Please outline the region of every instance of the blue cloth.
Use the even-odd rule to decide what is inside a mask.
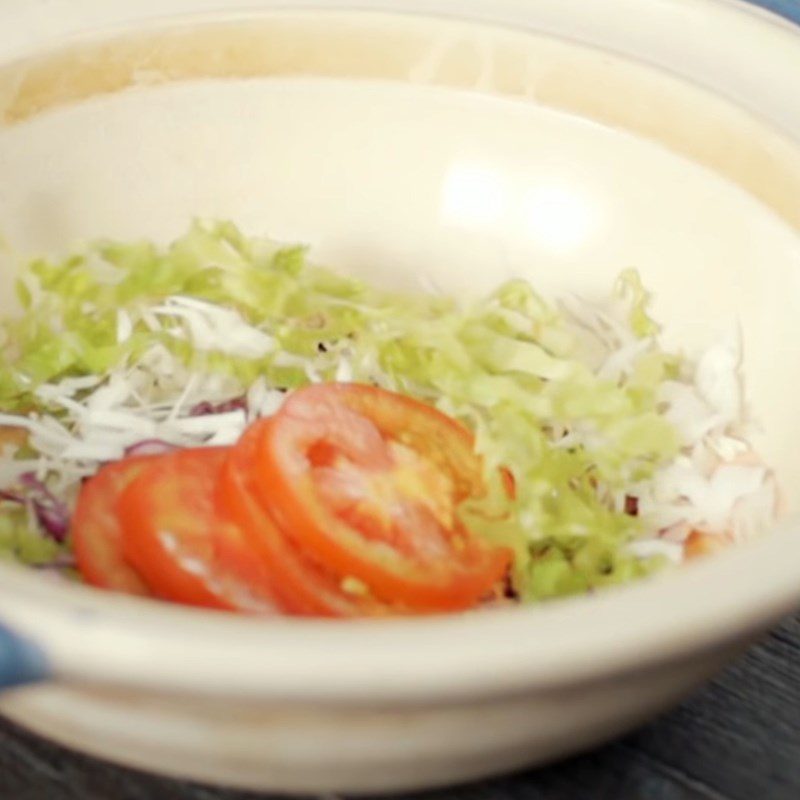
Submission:
[[[48,674],[48,670],[46,658],[42,650],[30,641],[22,638],[0,625],[0,689],[8,688],[44,679]]]
[[[755,4],[779,14],[800,24],[800,0],[750,0]]]

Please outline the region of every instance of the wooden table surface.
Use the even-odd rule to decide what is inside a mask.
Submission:
[[[551,767],[463,787],[415,795],[415,800],[800,800],[800,615],[788,620],[677,709],[636,732],[605,747]],[[154,777],[94,760],[57,747],[0,720],[0,800],[252,800],[260,795],[207,787]],[[800,22],[800,0],[753,0],[759,4]]]
[[[680,707],[629,736],[593,752],[547,768],[467,786],[415,795],[415,800],[800,800],[800,614],[786,621],[762,642],[754,646],[714,681],[696,693]],[[262,795],[206,787],[163,779],[116,767],[74,754],[0,722],[0,799],[5,800],[254,800]]]

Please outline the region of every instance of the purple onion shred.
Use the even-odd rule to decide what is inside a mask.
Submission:
[[[25,497],[21,493],[5,490],[0,490],[0,501],[5,501],[24,505],[26,501]]]
[[[213,403],[206,401],[198,403],[191,408],[189,412],[189,416],[202,416],[220,414],[241,410],[247,411],[247,401],[246,397],[242,396],[218,403]]]
[[[25,491],[22,502],[30,505],[38,522],[44,533],[58,543],[63,545],[68,535],[70,520],[70,513],[66,503],[56,497],[34,473],[23,473],[18,480]]]
[[[124,452],[124,457],[162,455],[178,449],[178,446],[161,439],[147,439],[139,442],[126,448]]]

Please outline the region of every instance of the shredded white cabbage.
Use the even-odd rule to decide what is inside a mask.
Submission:
[[[714,343],[694,361],[663,351],[658,329],[646,313],[648,297],[635,272],[624,272],[613,294],[603,303],[568,295],[556,307],[539,298],[526,283],[512,282],[477,304],[462,309],[432,284],[429,296],[390,295],[306,264],[304,250],[246,238],[223,223],[206,227],[200,225],[162,254],[151,245],[97,245],[73,265],[33,264],[40,288],[27,278],[22,289],[29,316],[7,327],[6,338],[22,357],[0,362],[0,408],[21,407],[0,414],[0,425],[26,428],[33,453],[22,458],[8,447],[0,461],[0,490],[31,469],[68,497],[101,463],[122,458],[131,448],[150,440],[182,447],[234,444],[250,422],[277,412],[290,388],[324,380],[370,382],[419,397],[472,427],[489,476],[507,467],[517,481],[514,524],[481,522],[489,518],[484,507],[470,518],[482,534],[515,546],[526,595],[541,598],[634,578],[645,561],[681,562],[684,542],[694,530],[735,541],[764,533],[777,514],[778,492],[774,476],[752,451],[742,389],[740,336]],[[495,485],[491,502],[509,503],[506,491]],[[36,321],[51,317],[60,321],[51,328]]]

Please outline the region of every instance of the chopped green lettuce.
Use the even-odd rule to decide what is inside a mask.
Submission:
[[[626,581],[657,568],[661,562],[627,555],[626,545],[641,533],[640,521],[624,512],[619,500],[628,485],[648,478],[679,451],[677,432],[657,411],[657,388],[680,368],[679,360],[648,341],[632,355],[626,369],[610,378],[589,367],[579,337],[561,309],[541,298],[525,281],[513,280],[478,302],[462,304],[444,296],[388,292],[311,264],[303,247],[281,247],[268,240],[246,237],[232,223],[197,223],[181,238],[165,249],[149,243],[96,243],[62,261],[36,260],[16,286],[26,314],[3,323],[0,362],[0,405],[1,409],[59,413],[37,397],[36,387],[68,377],[103,373],[133,363],[157,344],[196,368],[235,376],[245,388],[260,376],[276,387],[295,388],[314,380],[345,379],[373,383],[418,397],[461,420],[475,433],[476,446],[485,459],[486,493],[463,504],[460,516],[478,534],[514,548],[516,590],[530,600],[579,592]],[[197,298],[234,309],[252,326],[274,338],[276,349],[256,358],[227,355],[174,335],[167,325],[153,326],[147,311],[174,296]],[[647,313],[648,297],[636,272],[628,269],[618,280],[615,299],[627,309],[622,319],[632,343],[653,338],[658,329]],[[3,515],[0,549],[20,549],[17,528]],[[499,478],[500,466],[514,475],[515,496]],[[120,336],[120,313],[130,321],[129,335]]]
[[[0,503],[0,559],[17,561],[32,566],[47,566],[66,554],[68,548],[41,534],[25,508],[12,504]]]

